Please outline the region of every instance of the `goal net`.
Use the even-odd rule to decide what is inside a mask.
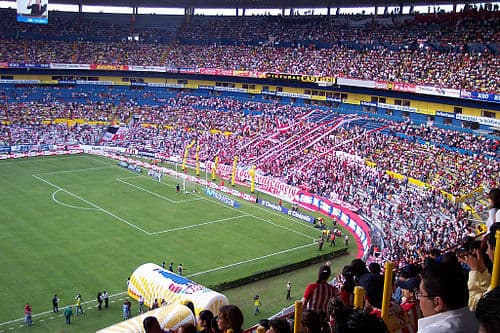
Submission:
[[[148,171],[148,176],[149,176],[154,179],[160,182],[162,181],[163,174],[159,171],[151,170]]]
[[[182,182],[182,189],[184,193],[196,193],[197,188],[196,187],[196,183],[188,179],[184,178]]]

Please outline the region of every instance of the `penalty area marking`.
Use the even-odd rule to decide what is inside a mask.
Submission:
[[[175,231],[175,229],[163,231],[157,232],[152,233],[145,230],[107,210],[71,192],[40,177],[36,174],[31,175],[37,179],[59,190],[53,193],[56,193],[60,191],[67,193],[67,194],[76,198],[86,203],[94,209],[105,213],[109,215],[123,223],[142,232],[147,235],[151,236],[151,235],[169,232]],[[215,221],[211,221],[189,226],[177,228],[176,229],[177,230],[192,228],[199,226],[220,222],[227,220],[243,217],[248,215],[241,215],[243,216],[238,216],[230,218]]]
[[[201,198],[197,198],[184,200],[173,200],[169,198],[139,186],[135,185],[124,180],[122,180],[126,178],[117,178],[116,180],[130,186],[142,191],[143,191],[159,198],[167,201],[171,203],[183,203],[197,201],[201,200]]]
[[[305,234],[296,230],[283,226],[271,221],[271,220],[256,216],[252,214],[250,214],[246,215],[269,224],[274,225],[274,226],[302,236],[308,239],[312,239],[314,241],[316,238],[307,234]],[[206,198],[200,197],[201,199],[210,201],[211,202],[217,205],[237,211],[239,211],[239,209],[217,202],[219,201],[213,200],[209,200],[209,198]]]
[[[152,195],[172,203],[180,203],[191,202],[201,200],[207,200],[220,206],[238,211],[236,208],[226,206],[213,200],[199,196],[195,199],[181,200],[176,201],[138,186],[125,181],[123,179],[136,178],[150,178],[143,175],[133,175],[135,176],[117,178],[117,180],[130,186],[146,192]],[[300,235],[313,240],[313,242],[316,238],[295,230],[278,224],[269,220],[251,214],[246,215],[275,226]],[[123,222],[140,230],[149,235],[167,232],[171,231],[152,232],[154,233],[148,232],[138,227],[123,219],[116,216],[112,213],[108,212],[94,204],[90,203],[91,206],[96,207],[96,209],[104,211]],[[84,157],[86,158],[104,165],[110,168],[119,168],[119,166],[114,164],[87,156]],[[289,217],[280,216],[280,218],[284,218],[295,223],[300,223]],[[202,225],[212,223],[210,222],[206,222],[194,226]],[[98,169],[99,167],[95,168],[79,169],[78,170]],[[63,189],[60,189],[74,196],[76,196],[71,193]],[[256,207],[260,210],[264,211],[263,207]],[[272,215],[277,215],[275,212],[265,212],[274,214]],[[191,226],[183,227],[183,229],[190,228]],[[85,202],[85,199],[78,197],[80,199]],[[131,173],[133,172],[127,169],[125,170]],[[163,184],[166,186],[171,186],[167,184]],[[51,184],[53,186],[58,187]]]
[[[151,234],[147,231],[131,223],[126,220],[107,210],[81,197],[71,192],[40,177],[36,174],[31,175],[37,179],[51,186],[72,196],[82,201],[95,208],[99,211],[101,211],[107,214],[124,223],[129,226],[138,230],[148,235],[150,235]]]
[[[46,175],[64,173],[69,173],[85,171],[93,171],[97,170],[108,169],[112,168],[112,166],[103,166],[101,167],[83,168],[77,169],[65,170],[55,171],[53,172],[39,173],[39,175]]]
[[[249,214],[243,214],[243,215],[231,217],[202,223],[181,227],[171,229],[157,232],[150,233],[153,235],[171,232],[180,230],[189,229],[201,226],[217,223],[240,218],[250,216]]]
[[[59,189],[53,193],[52,196],[52,200],[61,205],[68,208],[84,210],[99,210],[93,207],[82,207],[74,205],[67,204],[57,199],[56,196],[57,193],[62,191],[63,190]]]

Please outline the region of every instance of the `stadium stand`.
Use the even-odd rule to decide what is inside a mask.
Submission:
[[[6,62],[110,64],[125,65],[166,66],[170,68],[209,68],[294,73],[407,83],[494,93],[498,91],[498,34],[495,30],[499,20],[499,11],[468,10],[454,15],[445,14],[429,15],[405,16],[353,22],[346,18],[271,18],[259,17],[224,19],[197,17],[186,25],[173,18],[167,20],[163,30],[150,23],[124,22],[115,18],[97,23],[92,17],[80,16],[68,18],[58,17],[46,27],[36,27],[14,24],[14,12],[2,11],[1,15],[4,28],[0,34],[4,48],[0,55],[0,61]],[[54,46],[63,51],[54,54]],[[236,25],[238,29],[227,29]],[[447,28],[454,25],[454,31]],[[309,31],[305,37],[302,31]]]
[[[369,253],[371,261],[392,261],[399,268],[418,262],[424,253],[461,245],[465,236],[474,232],[473,218],[487,216],[484,200],[466,201],[477,189],[499,187],[500,155],[499,137],[366,115],[350,111],[349,107],[334,109],[322,106],[291,103],[246,94],[156,89],[134,89],[130,87],[14,85],[3,84],[0,89],[0,153],[8,153],[7,147],[16,145],[35,152],[43,145],[90,145],[115,146],[168,155],[181,155],[193,140],[199,143],[201,161],[213,161],[217,155],[222,164],[230,165],[236,155],[242,167],[258,166],[256,171],[325,198],[350,203],[373,228],[373,245],[382,249],[379,257],[374,249]],[[289,73],[408,83],[472,91],[499,93],[499,11],[469,9],[461,13],[405,16],[355,21],[352,17],[254,17],[220,18],[194,17],[188,25],[172,17],[162,26],[149,16],[131,22],[117,15],[96,20],[90,15],[55,15],[50,24],[42,27],[12,24],[15,17],[11,11],[0,11],[0,62],[45,64],[54,63],[165,66],[173,71],[180,68],[211,68]],[[110,137],[105,136],[109,125],[119,126],[120,130]],[[467,209],[456,204],[462,197],[469,205]]]

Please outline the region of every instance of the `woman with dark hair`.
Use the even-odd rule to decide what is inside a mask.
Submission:
[[[338,293],[336,288],[328,283],[331,272],[330,262],[328,262],[319,268],[318,277],[315,283],[309,284],[306,288],[302,299],[303,305],[305,310],[310,310],[317,311],[323,315],[323,319],[326,319],[327,307],[328,301],[333,297],[337,296]]]
[[[370,314],[362,310],[353,310],[351,306],[347,306],[339,299],[331,301],[331,309],[330,316],[334,324],[332,325],[335,333],[364,333],[368,332],[373,333],[385,333],[389,331],[387,327],[382,319],[373,314]]]
[[[330,333],[330,327],[328,323],[324,320],[322,320],[321,316],[317,312],[310,310],[305,310],[302,314],[301,320],[302,330],[303,333]]]
[[[214,317],[213,313],[209,310],[202,310],[198,315],[197,322],[199,327],[201,328],[200,333],[212,333],[212,320]]]
[[[269,324],[270,326],[268,330],[267,329],[267,333],[289,333],[291,332],[291,328],[289,323],[286,319],[282,318],[276,318],[271,320]]]
[[[157,318],[153,316],[147,316],[143,321],[143,325],[146,333],[162,333],[164,332],[161,327],[159,323]]]
[[[351,270],[355,281],[357,285],[358,284],[361,277],[366,274],[370,274],[366,266],[366,263],[360,259],[353,259],[351,262]]]
[[[197,333],[196,326],[192,323],[185,323],[177,328],[176,333]]]
[[[211,321],[211,332],[209,333],[224,333],[219,329],[218,324],[218,316],[215,316]]]
[[[498,188],[495,188],[491,189],[488,195],[489,203],[489,217],[486,223],[487,227],[488,231],[489,230],[492,224],[496,222],[500,222],[500,189]]]
[[[355,284],[354,280],[354,276],[350,265],[345,265],[342,270],[342,274],[337,277],[338,282],[340,286],[340,297],[345,305],[353,305],[354,293]]]
[[[498,310],[500,307],[500,287],[496,287],[481,298],[478,303],[475,314],[479,322],[479,332],[484,333],[495,333],[500,332],[500,313]]]
[[[219,310],[218,319],[217,324],[218,322],[218,328],[224,333],[242,333],[242,327],[244,319],[243,315],[241,311],[237,306],[233,305],[223,305]]]

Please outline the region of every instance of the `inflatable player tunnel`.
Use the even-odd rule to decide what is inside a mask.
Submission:
[[[180,326],[187,323],[191,323],[195,324],[195,318],[193,313],[187,306],[180,304],[169,304],[169,305],[160,307],[160,308],[153,310],[127,320],[118,323],[98,331],[96,333],[141,333],[145,332],[143,325],[143,320],[149,316],[153,316],[157,318],[162,328],[165,332],[173,332]]]
[[[140,266],[134,271],[130,278],[130,282],[128,288],[128,295],[137,300],[141,294],[144,299],[144,304],[150,308],[156,298],[159,302],[163,299],[169,304],[185,304],[192,301],[196,316],[201,311],[206,309],[211,310],[214,314],[218,314],[218,309],[223,305],[229,304],[228,299],[223,295],[196,283],[182,276],[178,275],[155,264],[151,263],[147,263]]]

